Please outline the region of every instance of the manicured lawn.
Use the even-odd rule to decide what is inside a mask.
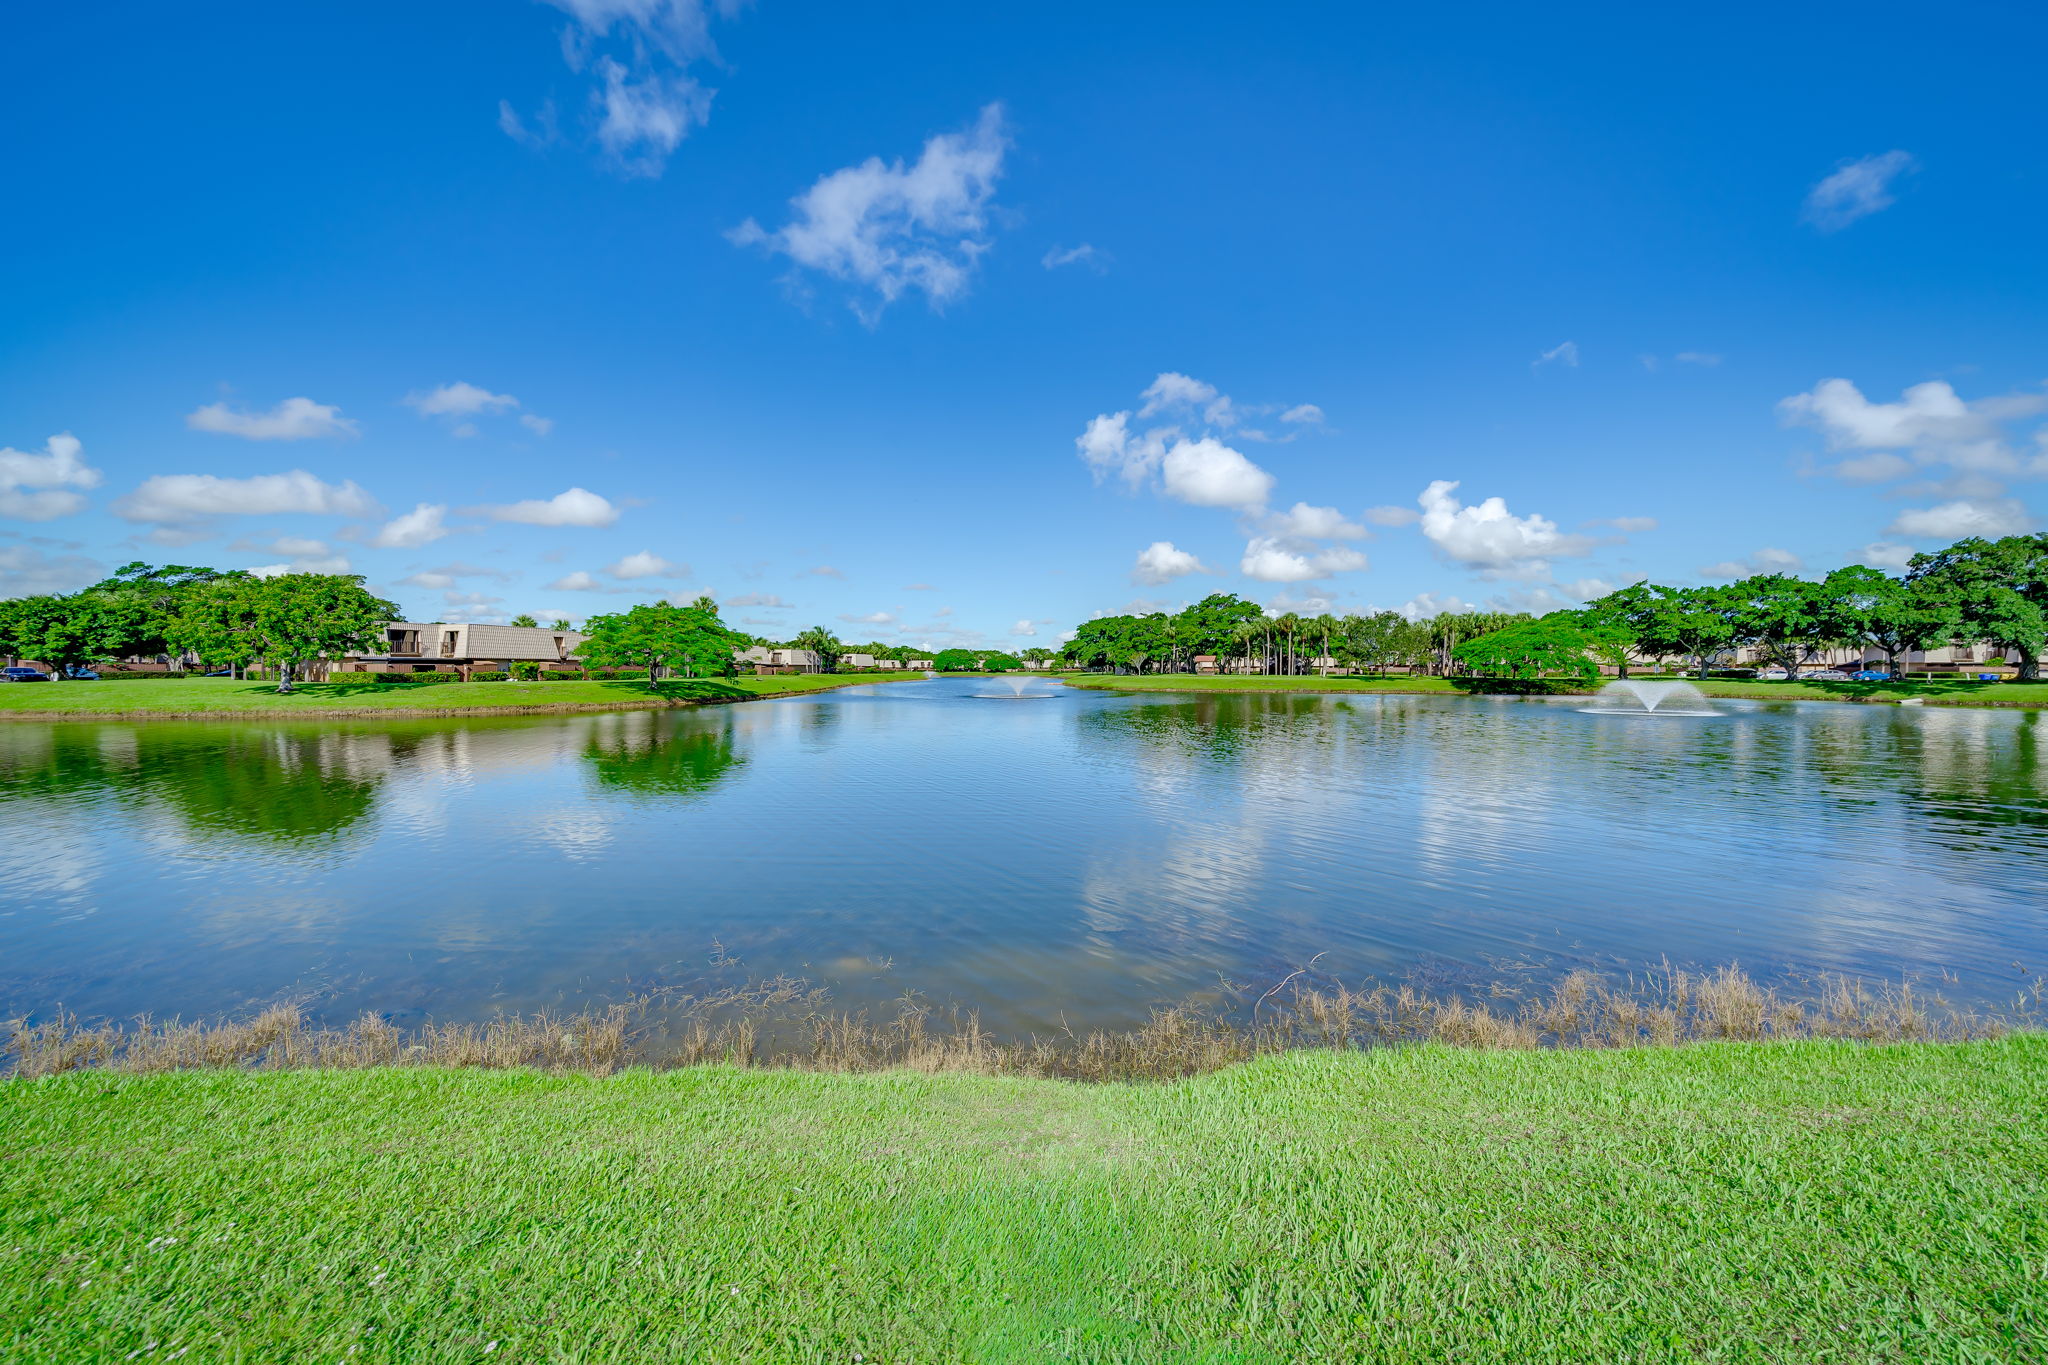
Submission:
[[[761,696],[922,677],[921,673],[894,672],[877,674],[787,675],[710,680],[671,680],[652,691],[645,682],[605,681],[490,682],[427,684],[385,684],[350,681],[300,685],[292,695],[279,695],[274,683],[225,679],[167,679],[159,681],[77,682],[0,685],[0,713],[61,711],[74,714],[139,713],[198,715],[233,713],[317,714],[334,711],[413,709],[472,711],[503,707],[641,705],[658,698],[678,702],[746,700]]]
[[[1767,682],[1711,680],[1699,685],[1708,695],[1769,700],[1815,700],[1895,702],[1906,697],[1919,697],[1929,706],[2048,707],[2048,683],[1983,683],[1947,680],[1897,683],[1820,682]],[[1138,690],[1257,692],[1271,691],[1366,692],[1389,694],[1467,694],[1475,689],[1438,677],[1320,677],[1155,674],[1125,676],[1071,675],[1063,679],[1073,686]],[[1554,684],[1559,692],[1581,691],[1559,680]]]
[[[1176,1084],[1098,1086],[962,1075],[829,1075],[713,1068],[589,1077],[448,1070],[70,1076],[0,1084],[0,1355],[10,1360],[483,1361],[2015,1361],[2039,1358],[2048,1330],[2048,1037],[1965,1044],[1720,1044],[1638,1051],[1292,1053]]]

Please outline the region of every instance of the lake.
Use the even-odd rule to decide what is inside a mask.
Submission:
[[[1755,973],[1914,974],[1961,1002],[2005,1007],[2048,959],[2048,719],[2035,712],[1728,701],[1717,719],[1593,716],[1577,700],[1411,696],[1120,694],[1036,684],[1024,700],[997,679],[938,679],[683,711],[476,719],[0,724],[0,1017],[63,1006],[88,1017],[233,1012],[285,995],[307,995],[323,1019],[376,1010],[404,1023],[609,1000],[652,986],[707,987],[787,973],[828,985],[842,1003],[879,1004],[908,991],[974,1006],[998,1030],[1118,1025],[1227,981],[1263,988],[1320,955],[1318,974],[1456,985],[1509,976],[1738,961]]]

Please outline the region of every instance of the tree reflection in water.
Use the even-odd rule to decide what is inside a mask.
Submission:
[[[195,839],[273,845],[325,845],[361,824],[372,813],[392,752],[387,736],[373,741],[374,755],[361,752],[367,737],[318,726],[145,724],[136,726],[62,725],[0,742],[0,803],[105,800],[150,811],[170,811]]]
[[[597,788],[644,798],[698,798],[746,762],[736,748],[730,718],[641,712],[618,717],[619,724],[594,728],[582,752]]]

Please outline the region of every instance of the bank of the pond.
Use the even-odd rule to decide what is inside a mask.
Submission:
[[[0,1354],[10,1359],[808,1361],[2025,1360],[2048,1338],[2048,1038],[2021,1035],[1994,1042],[1881,1046],[1817,1042],[1612,1051],[1478,1052],[1439,1047],[1288,1054],[1175,1084],[1093,1086],[970,1075],[840,1075],[708,1068],[609,1077],[426,1069],[67,1076],[0,1083]]]
[[[752,676],[723,679],[671,679],[653,687],[642,681],[575,680],[520,682],[383,683],[345,680],[298,685],[291,694],[279,694],[274,683],[225,679],[173,679],[0,685],[0,720],[38,721],[257,718],[328,718],[537,714],[670,708],[782,697],[838,688],[922,678],[922,674],[889,673]]]
[[[1810,681],[1797,682],[1710,680],[1697,684],[1708,696],[1779,701],[1818,700],[1893,704],[1912,697],[1929,706],[2048,708],[2048,683],[1991,683],[1944,680],[1894,683]],[[1262,676],[1167,674],[1120,675],[1063,675],[1062,680],[1074,687],[1139,691],[1362,693],[1396,695],[1473,695],[1513,686],[1480,680],[1397,676]],[[1598,687],[1581,687],[1559,680],[1548,680],[1535,686],[1551,695],[1579,695],[1594,692]]]

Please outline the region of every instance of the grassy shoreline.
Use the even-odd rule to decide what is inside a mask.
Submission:
[[[869,674],[785,675],[708,680],[668,680],[656,687],[637,681],[515,681],[419,684],[342,681],[299,685],[291,695],[278,694],[274,683],[225,679],[168,679],[160,681],[78,682],[0,685],[0,720],[37,721],[274,718],[340,718],[542,714],[673,708],[778,698],[848,687],[923,678],[921,673],[890,672]],[[60,688],[63,706],[48,705]]]
[[[0,1354],[24,1361],[167,1359],[890,1361],[2018,1360],[2047,1338],[2048,1037],[2022,1034],[1996,1042],[1875,1046],[1822,1042],[1586,1051],[1480,1052],[1438,1046],[1284,1054],[1179,1083],[1085,1086],[1007,1076],[762,1072],[715,1066],[608,1077],[435,1069],[74,1075],[0,1083]]]
[[[1891,704],[1913,697],[1928,707],[2048,708],[2048,683],[1982,683],[1947,681],[1890,683],[1824,682],[1780,683],[1716,680],[1696,684],[1709,696],[1757,700],[1841,702]],[[1245,693],[1284,692],[1402,695],[1475,695],[1474,689],[1444,678],[1395,676],[1382,677],[1246,676],[1154,674],[1146,675],[1062,675],[1061,680],[1074,687],[1104,690]],[[1591,695],[1597,688],[1582,688],[1557,680],[1549,680],[1548,695]]]

